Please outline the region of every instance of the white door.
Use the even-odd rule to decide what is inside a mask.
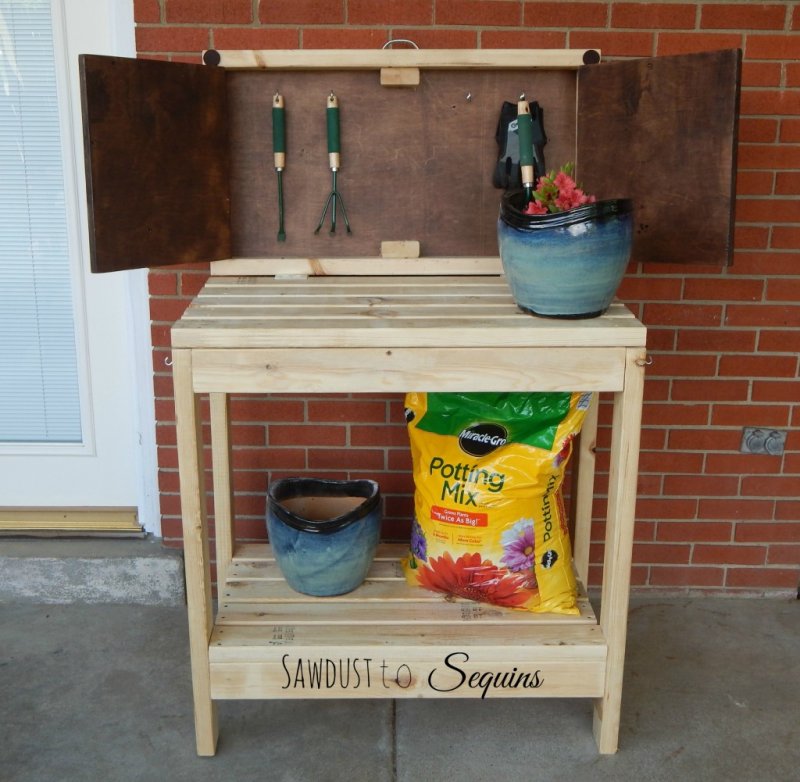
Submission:
[[[0,100],[7,99],[0,121],[6,122],[34,102],[23,93],[45,69],[30,46],[52,45],[56,98],[58,105],[55,121],[60,123],[63,196],[46,194],[45,218],[31,216],[31,255],[38,270],[7,273],[6,285],[2,283],[3,270],[10,268],[25,237],[10,246],[0,235],[0,302],[6,292],[5,321],[0,314],[0,357],[0,401],[0,507],[75,508],[137,508],[140,522],[147,531],[159,534],[152,383],[145,271],[98,275],[88,273],[88,245],[78,66],[78,53],[134,55],[133,0],[0,0]],[[63,289],[70,289],[64,306],[54,303],[59,291],[41,292],[57,253],[40,250],[59,232],[63,237]],[[26,219],[7,179],[6,194],[0,177],[0,207],[13,198],[13,209],[6,209],[6,236]],[[42,393],[42,407],[57,423],[43,425],[40,431],[27,421],[36,417],[40,391],[29,387],[39,373],[52,384],[49,391]],[[33,109],[33,126],[24,145],[14,138],[0,154],[16,154],[18,163],[39,123],[47,124],[46,112]],[[31,306],[9,299],[11,286],[21,280],[40,300]],[[52,22],[48,31],[26,29],[24,24],[45,24],[48,16]],[[28,152],[25,164],[35,168],[39,152]],[[41,343],[48,329],[54,334],[49,346]],[[36,209],[36,197],[28,194],[29,210]],[[58,165],[58,161],[44,165],[49,172]],[[28,57],[27,78],[21,60]],[[8,98],[16,89],[21,98]],[[58,327],[50,321],[60,316]],[[20,316],[10,314],[18,307]]]

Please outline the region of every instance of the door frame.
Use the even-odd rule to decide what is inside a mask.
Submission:
[[[152,359],[147,269],[108,276],[103,281],[89,271],[86,187],[84,174],[78,55],[87,52],[135,57],[135,33],[133,0],[93,0],[77,4],[69,0],[50,0],[54,32],[56,69],[59,92],[69,97],[60,102],[63,126],[71,132],[62,134],[65,206],[69,243],[82,423],[82,443],[72,444],[9,444],[0,446],[0,463],[6,462],[8,489],[15,487],[15,474],[25,475],[31,485],[35,473],[41,487],[41,500],[36,500],[35,507],[136,507],[138,520],[146,532],[161,536]],[[72,475],[64,460],[69,460],[84,485],[75,492],[54,488],[59,472],[67,474],[67,485]],[[39,496],[37,492],[21,491],[17,497],[10,490],[4,504],[23,512],[35,506],[26,497]],[[118,322],[118,332],[108,341],[102,329],[109,317],[107,299],[113,299],[114,310],[109,315]],[[117,383],[126,385],[114,402],[118,410],[104,409],[109,392]],[[116,442],[129,451],[118,462],[113,456]],[[83,502],[84,487],[97,486],[97,493]],[[109,429],[108,425],[118,414],[125,417]],[[94,424],[105,417],[106,434],[101,434],[102,424]],[[98,388],[97,377],[103,377],[102,387]]]

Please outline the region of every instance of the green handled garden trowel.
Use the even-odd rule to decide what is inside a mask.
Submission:
[[[277,91],[273,97],[272,110],[272,132],[274,165],[277,176],[277,184],[278,206],[279,226],[276,240],[282,242],[286,240],[284,225],[284,206],[282,173],[285,167],[286,159],[286,136],[285,113],[285,104],[283,96]]]

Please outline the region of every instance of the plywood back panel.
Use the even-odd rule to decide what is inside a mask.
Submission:
[[[503,100],[515,101],[521,92],[544,106],[548,168],[575,158],[575,71],[524,70],[458,71],[422,69],[419,87],[381,87],[378,71],[227,71],[230,131],[232,227],[234,257],[364,257],[367,265],[381,255],[381,241],[417,240],[423,256],[497,256],[496,223],[501,192],[490,180],[499,153],[494,134]],[[331,186],[325,132],[325,101],[331,89],[339,97],[341,120],[341,166],[338,183],[354,232],[348,237],[340,214],[335,237],[328,234],[329,219],[318,236],[313,234]],[[271,101],[276,90],[285,95],[287,111],[287,160],[284,178],[286,242],[277,242],[277,194],[271,142]]]

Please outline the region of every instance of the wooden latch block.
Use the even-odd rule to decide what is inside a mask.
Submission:
[[[397,259],[406,258],[420,258],[420,245],[419,241],[409,241],[385,241],[381,242],[381,258],[388,258]]]
[[[380,69],[380,84],[383,86],[398,86],[402,87],[417,86],[420,84],[420,69],[415,67],[387,67]]]

